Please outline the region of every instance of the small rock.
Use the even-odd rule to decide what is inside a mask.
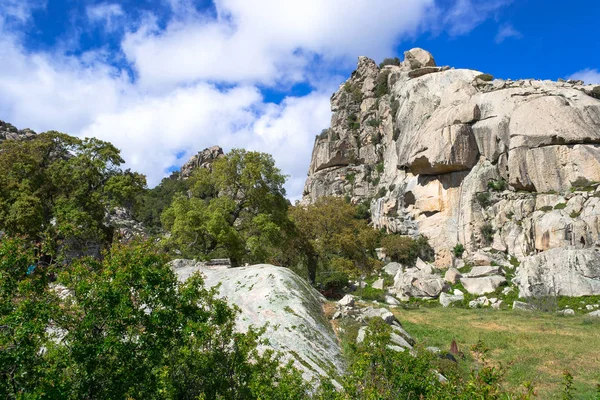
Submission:
[[[381,278],[377,280],[372,284],[372,286],[374,289],[378,289],[383,290],[384,286],[384,279]]]
[[[439,301],[440,303],[443,307],[447,307],[451,304],[455,302],[461,302],[464,300],[464,296],[461,292],[458,296],[457,294],[452,295],[442,292],[439,297]]]
[[[531,305],[527,303],[519,301],[514,301],[513,304],[513,309],[516,310],[533,311],[534,309],[535,308]]]
[[[481,306],[479,302],[475,300],[473,300],[469,302],[469,307],[472,308],[479,308]]]
[[[400,305],[400,302],[394,297],[390,295],[386,295],[385,298],[385,302],[389,305],[395,306]]]
[[[599,317],[600,319],[600,310],[598,310],[587,314],[587,316],[594,317]]]
[[[338,305],[342,307],[354,307],[355,303],[355,299],[353,295],[347,294],[342,299],[338,301]]]
[[[497,310],[501,308],[501,307],[504,303],[504,301],[502,300],[500,300],[491,305],[492,308]]]
[[[388,264],[383,268],[384,272],[393,277],[397,274],[399,270],[402,270],[402,265],[396,262],[392,262]]]
[[[507,287],[503,289],[502,292],[503,295],[507,295],[515,290],[511,287]]]
[[[332,319],[334,320],[338,319],[342,317],[342,313],[341,311],[337,311],[333,314]]]
[[[567,308],[567,309],[562,310],[558,312],[558,314],[565,315],[575,315],[575,311],[572,309]]]
[[[426,350],[434,354],[438,354],[441,353],[441,349],[440,349],[437,347],[427,347]]]
[[[499,300],[496,298],[490,298],[489,301],[489,303],[493,305],[494,304]]]
[[[461,283],[468,292],[475,295],[480,295],[493,292],[502,284],[506,283],[506,279],[502,276],[497,275],[488,276],[475,278],[460,278]]]
[[[590,310],[590,311],[594,309],[595,308],[591,305],[586,305],[586,310]]]

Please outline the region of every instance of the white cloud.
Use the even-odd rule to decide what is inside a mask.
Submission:
[[[520,32],[515,29],[512,25],[508,24],[501,26],[496,36],[495,41],[498,44],[502,43],[505,40],[509,38],[521,39],[523,36]]]
[[[445,14],[443,20],[450,34],[456,36],[465,34],[469,32],[479,25],[500,9],[510,4],[514,0],[457,0],[454,4]]]
[[[600,84],[600,71],[596,69],[590,69],[588,68],[577,72],[568,77],[568,79],[578,80],[582,80],[587,84]]]
[[[203,80],[230,82],[257,82],[271,84],[280,81],[302,81],[307,67],[314,53],[322,55],[326,61],[356,59],[357,55],[366,54],[378,58],[392,54],[397,37],[416,34],[434,5],[434,0],[355,0],[350,4],[344,0],[333,0],[326,2],[319,0],[291,1],[269,0],[216,0],[217,18],[212,20],[205,16],[192,20],[172,20],[164,31],[159,31],[151,21],[125,37],[123,48],[128,59],[135,67],[141,82],[145,87],[168,86],[190,81]]]
[[[279,167],[291,177],[287,185],[289,195],[293,200],[301,196],[315,135],[330,124],[329,96],[343,78],[331,73],[354,63],[358,55],[365,54],[380,59],[393,54],[393,48],[400,38],[412,37],[425,29],[424,23],[441,14],[432,0],[356,0],[351,3],[342,1],[216,0],[216,16],[198,13],[190,0],[164,0],[172,8],[173,16],[164,29],[158,29],[157,16],[146,13],[141,21],[130,21],[118,3],[105,3],[85,9],[90,21],[103,24],[111,31],[117,22],[126,30],[121,43],[123,54],[108,53],[99,48],[77,56],[68,55],[68,49],[60,48],[45,52],[32,52],[22,46],[19,30],[1,23],[7,17],[24,22],[29,20],[32,8],[16,0],[0,0],[0,58],[3,62],[0,72],[0,117],[22,128],[30,127],[38,131],[54,129],[80,136],[93,136],[110,141],[121,149],[128,166],[147,175],[151,185],[159,182],[170,166],[183,164],[189,156],[206,147],[219,144],[227,150],[238,147],[273,153]],[[279,104],[267,103],[258,87],[267,83],[280,89],[291,83],[308,80],[315,88],[312,93],[301,97],[287,97]],[[128,70],[113,66],[114,57],[122,57],[137,74],[129,77]],[[469,19],[480,21],[482,16],[475,17],[471,9]],[[213,83],[226,83],[227,90]],[[459,0],[463,7],[472,3]]]
[[[31,0],[27,1],[23,0],[0,0],[0,28],[2,25],[3,20],[11,19],[21,23],[27,22],[30,18],[31,14],[34,9],[43,8],[47,5],[45,0]]]
[[[102,4],[91,5],[86,8],[86,13],[89,20],[93,23],[98,24],[103,23],[105,30],[110,32],[115,30],[117,27],[117,21],[124,16],[124,12],[121,6],[115,3],[111,4],[107,3],[100,3]]]

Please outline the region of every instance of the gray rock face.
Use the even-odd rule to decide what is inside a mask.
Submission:
[[[203,150],[199,152],[195,155],[182,166],[180,173],[180,179],[185,179],[189,178],[194,170],[200,168],[205,168],[210,169],[213,162],[218,159],[225,156],[222,148],[218,146],[213,146]]]
[[[499,287],[503,284],[507,282],[505,277],[497,275],[488,276],[475,278],[461,278],[460,281],[469,294],[480,295],[493,292]]]
[[[464,295],[461,291],[455,290],[453,295],[452,295],[445,293],[441,293],[439,297],[439,301],[440,303],[443,307],[447,307],[451,304],[455,302],[462,302],[464,299]]]
[[[529,256],[555,248],[591,248],[600,246],[600,98],[600,85],[584,85],[578,81],[560,82],[532,80],[482,80],[480,71],[437,67],[431,54],[421,49],[412,49],[405,53],[405,59],[400,66],[384,66],[380,70],[372,60],[361,56],[356,70],[331,98],[332,116],[331,126],[316,139],[303,197],[303,203],[310,203],[323,196],[349,196],[355,204],[370,199],[373,228],[414,236],[425,234],[436,251],[436,266],[446,268],[452,265],[451,249],[458,243],[463,244],[469,254],[485,246],[521,260]]]
[[[514,281],[518,285],[520,297],[543,296],[551,295],[564,296],[581,296],[594,295],[600,293],[600,249],[555,248],[531,257],[526,257],[517,270]]]
[[[415,268],[408,268],[404,271],[400,269],[394,279],[394,286],[388,289],[390,293],[395,294],[403,298],[409,297],[430,298],[437,298],[445,287],[444,279],[439,275],[434,273],[433,267],[425,263],[419,259]]]
[[[36,134],[32,129],[26,129],[20,130],[15,127],[9,123],[0,120],[0,143],[6,140],[26,140],[34,137]]]
[[[269,323],[265,336],[269,341],[269,347],[282,352],[302,371],[306,379],[321,376],[327,376],[330,370],[341,374],[344,369],[342,354],[334,333],[322,310],[322,296],[304,280],[286,268],[264,265],[236,268],[216,267],[210,268],[190,260],[177,260],[172,263],[175,272],[182,281],[198,271],[204,275],[206,286],[211,287],[221,284],[219,291],[220,295],[227,298],[230,303],[240,307],[241,312],[237,320],[237,328],[244,332],[251,325],[259,327]]]

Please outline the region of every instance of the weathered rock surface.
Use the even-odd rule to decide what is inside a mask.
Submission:
[[[462,302],[464,299],[464,295],[461,291],[457,290],[455,290],[453,295],[451,295],[447,293],[442,292],[439,297],[439,301],[440,303],[443,307],[447,307],[456,302]]]
[[[210,169],[213,162],[218,159],[224,157],[224,153],[222,148],[218,146],[213,146],[203,150],[199,152],[191,158],[181,167],[180,176],[181,179],[185,179],[189,178],[194,170],[200,168],[205,168]]]
[[[496,289],[507,282],[505,277],[497,275],[490,276],[481,277],[473,278],[461,278],[460,281],[463,286],[468,293],[476,295],[480,295],[494,292]]]
[[[316,138],[302,202],[309,203],[323,196],[349,196],[354,203],[369,201],[374,228],[412,236],[426,235],[436,251],[436,266],[446,268],[452,266],[451,248],[461,242],[470,254],[485,246],[519,261],[529,256],[555,248],[573,247],[582,249],[600,246],[600,98],[600,85],[585,85],[578,81],[558,82],[534,80],[484,80],[479,71],[436,66],[433,56],[421,48],[405,52],[405,59],[400,66],[387,65],[380,69],[372,60],[361,56],[356,70],[331,98],[332,116],[331,126]]]
[[[437,298],[445,287],[444,279],[440,275],[436,274],[432,266],[423,262],[419,259],[416,267],[398,271],[394,279],[394,286],[387,289],[390,293],[395,294],[403,298],[409,297],[430,298]]]
[[[0,120],[0,143],[6,140],[26,140],[31,138],[35,136],[37,133],[30,129],[24,129],[20,130],[15,127],[11,124]]]
[[[517,283],[520,297],[543,296],[551,295],[562,296],[586,296],[600,293],[600,249],[555,248],[530,257],[526,257],[517,270],[513,282]]]
[[[210,268],[191,260],[175,260],[172,264],[175,272],[182,281],[198,271],[204,275],[207,287],[213,287],[220,284],[219,293],[242,310],[237,320],[237,326],[242,332],[252,325],[259,327],[268,324],[265,336],[269,341],[270,347],[285,354],[288,359],[293,359],[295,364],[303,373],[306,379],[321,376],[328,376],[330,370],[342,374],[344,367],[342,354],[334,333],[322,310],[322,296],[304,280],[288,269],[269,265],[259,265],[237,268]]]

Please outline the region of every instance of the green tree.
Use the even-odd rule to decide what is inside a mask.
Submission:
[[[206,289],[200,274],[195,274],[184,283],[178,282],[164,254],[158,253],[149,242],[125,246],[116,244],[103,260],[83,257],[60,271],[59,281],[70,292],[60,300],[48,287],[45,268],[28,275],[26,271],[33,255],[23,246],[24,242],[4,239],[0,245],[0,270],[3,279],[0,284],[0,396],[4,398],[93,399],[221,399],[301,399],[306,397],[306,386],[299,372],[288,365],[282,367],[280,358],[271,351],[258,352],[263,330],[251,328],[246,334],[234,330],[237,311],[216,295],[216,289]]]
[[[123,162],[118,150],[112,144],[95,139],[80,139],[56,132],[46,132],[26,141],[5,141],[0,146],[0,230],[10,235],[23,235],[29,240],[36,242],[43,253],[52,256],[68,254],[74,255],[81,254],[111,241],[112,231],[105,223],[105,215],[108,208],[120,205],[133,206],[137,195],[145,185],[145,176],[127,170],[123,172],[119,167]]]
[[[364,272],[371,271],[377,263],[373,256],[378,243],[379,236],[377,232],[370,227],[366,220],[357,218],[357,209],[354,205],[346,203],[342,198],[330,197],[324,197],[319,199],[313,204],[306,206],[297,205],[291,211],[291,216],[296,226],[299,237],[308,249],[308,254],[313,256],[313,260],[306,260],[310,279],[314,282],[318,265],[325,271],[332,269],[347,273]]]
[[[238,265],[243,262],[255,263],[272,261],[280,257],[287,233],[291,226],[287,216],[288,203],[283,186],[286,178],[275,165],[273,158],[268,154],[235,149],[213,163],[212,169],[197,169],[190,179],[190,189],[188,193],[176,195],[171,205],[162,214],[163,227],[171,232],[170,246],[182,252],[185,256],[198,257],[208,257],[223,256],[231,258],[233,264]]]

